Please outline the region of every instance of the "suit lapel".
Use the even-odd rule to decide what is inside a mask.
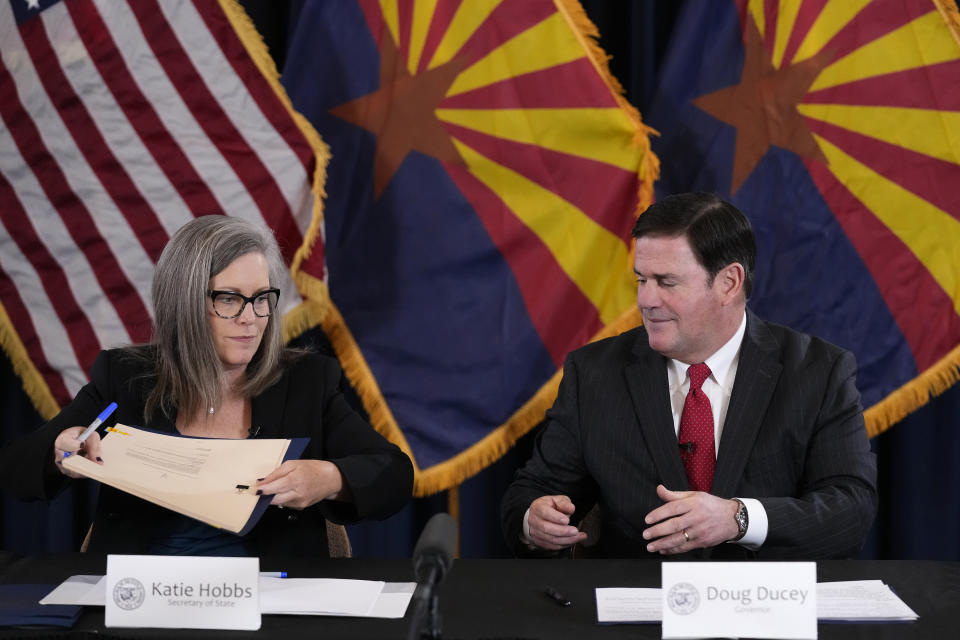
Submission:
[[[767,328],[766,324],[751,312],[747,310],[747,327],[740,354],[736,377],[722,432],[714,478],[711,493],[723,497],[733,497],[782,370],[778,355],[779,346]]]
[[[639,426],[663,484],[672,490],[688,490],[688,481],[679,453],[676,433],[673,424],[667,379],[666,363],[663,356],[649,348],[645,331],[639,331],[633,351],[636,359],[624,369],[624,374]]]
[[[283,374],[279,381],[260,394],[251,399],[251,437],[266,438],[284,438],[282,429],[289,379],[289,375]]]

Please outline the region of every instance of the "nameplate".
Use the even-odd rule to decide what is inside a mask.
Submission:
[[[261,624],[259,601],[259,558],[243,558],[174,556],[107,555],[105,627],[145,627],[170,628],[258,630]]]
[[[662,566],[663,638],[694,638],[717,637],[793,639],[817,639],[816,596],[816,566],[814,562],[719,562],[709,563],[663,562]]]

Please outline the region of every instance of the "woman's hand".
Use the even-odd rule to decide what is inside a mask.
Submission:
[[[85,477],[63,467],[62,463],[67,454],[84,456],[99,464],[104,464],[101,457],[100,438],[99,434],[94,432],[83,442],[79,442],[79,437],[86,428],[80,426],[69,428],[61,432],[55,440],[53,454],[57,469],[63,474],[69,477],[78,478]]]
[[[272,505],[297,509],[303,509],[323,500],[345,499],[346,490],[340,470],[331,462],[323,460],[289,460],[257,483],[257,494],[273,495]]]

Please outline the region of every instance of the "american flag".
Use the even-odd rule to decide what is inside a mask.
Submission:
[[[214,212],[260,221],[273,230],[302,292],[325,292],[319,202],[313,191],[321,191],[326,153],[318,137],[296,120],[263,44],[238,4],[212,1],[0,0],[0,327],[0,342],[40,412],[49,416],[70,399],[87,380],[86,372],[100,349],[150,340],[152,312],[149,289],[154,265],[171,234],[192,217]],[[306,306],[292,281],[281,283],[283,312],[303,312]]]

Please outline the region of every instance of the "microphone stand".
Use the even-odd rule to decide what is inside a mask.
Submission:
[[[408,640],[441,640],[441,617],[439,611],[438,596],[436,587],[438,582],[437,577],[437,571],[435,567],[431,567],[426,580],[418,584],[414,597],[415,603]]]

